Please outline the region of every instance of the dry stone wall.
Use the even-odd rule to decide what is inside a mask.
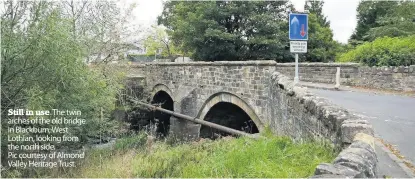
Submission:
[[[410,66],[388,67],[374,67],[362,66],[356,63],[299,63],[299,75],[300,81],[311,82],[335,84],[336,67],[340,67],[340,81],[342,85],[347,85],[364,87],[400,91],[415,91],[415,65]],[[276,70],[292,78],[294,77],[295,63],[279,63]]]

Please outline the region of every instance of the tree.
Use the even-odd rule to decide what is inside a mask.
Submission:
[[[320,25],[320,26],[325,27],[330,27],[330,23],[327,19],[327,18],[323,13],[323,11],[324,1],[308,0],[305,2],[304,9],[309,11],[309,13],[314,14],[316,15],[317,21]]]
[[[413,56],[414,52],[413,43],[415,31],[415,12],[412,10],[415,9],[415,2],[411,1],[400,1],[388,2],[382,1],[376,2],[370,1],[360,2],[358,9],[358,23],[356,29],[348,43],[355,46],[355,49],[337,55],[337,61],[346,62],[350,61],[359,62],[370,66],[377,65],[381,66],[384,65],[409,65],[413,64]]]
[[[172,39],[183,51],[193,53],[192,57],[196,60],[236,60],[259,59],[271,59],[281,61],[291,60],[292,56],[287,49],[288,45],[288,12],[292,10],[293,6],[287,2],[283,1],[273,1],[237,2],[233,1],[181,2],[169,2],[165,3],[162,15],[158,17],[158,22],[168,28]]]
[[[90,68],[84,61],[85,56],[89,54],[78,37],[79,34],[73,31],[73,19],[65,17],[62,12],[58,2],[46,1],[15,1],[11,0],[2,3],[4,10],[1,15],[1,102],[1,114],[3,119],[7,118],[7,109],[47,110],[56,109],[81,110],[83,118],[87,119],[87,125],[72,127],[71,133],[65,135],[76,134],[80,139],[81,145],[87,142],[90,137],[97,136],[98,128],[104,135],[111,135],[119,125],[111,125],[117,122],[109,119],[110,113],[115,106],[116,95],[121,87],[124,74],[119,71],[102,70],[98,68]],[[8,128],[7,120],[2,120],[2,158],[2,162],[7,163],[6,157]],[[56,144],[57,147],[80,147],[73,144],[62,144]],[[104,110],[104,117],[99,113]],[[101,117],[105,119],[100,121]],[[22,175],[27,177],[30,175]]]
[[[379,27],[378,19],[379,19],[392,12],[394,8],[398,5],[398,2],[394,1],[361,1],[358,6],[357,9],[357,24],[356,28],[349,41],[349,43],[354,44],[352,45],[357,45],[362,43],[362,41],[366,41],[369,39],[365,38],[365,37],[370,29],[375,27]]]
[[[384,36],[392,37],[407,36],[415,34],[415,2],[407,1],[403,1],[405,2],[401,2],[396,6],[394,6],[390,13],[378,18],[377,21],[378,27],[371,28],[368,32],[365,37],[367,40],[372,41],[379,37],[386,37]]]
[[[127,50],[128,46],[125,42],[133,35],[141,32],[141,29],[136,27],[131,27],[127,24],[131,19],[131,11],[136,7],[135,3],[123,11],[117,6],[115,1],[82,1],[66,0],[56,4],[57,5],[63,17],[69,19],[71,26],[71,33],[73,34],[73,38],[80,43],[85,51],[85,57],[87,62],[109,62],[115,60],[119,60],[123,53]]]
[[[304,9],[309,11],[309,27],[308,34],[309,32],[308,49],[308,53],[302,55],[306,61],[315,62],[324,62],[333,61],[335,56],[337,43],[333,39],[333,33],[330,28],[330,24],[327,20],[326,16],[323,14],[322,9],[325,2],[322,1],[307,0]]]
[[[161,56],[166,57],[172,60],[176,58],[178,54],[183,54],[178,49],[173,43],[167,33],[165,28],[164,28],[160,26],[153,26],[150,31],[150,32],[144,41],[144,46],[146,49],[146,55],[150,55],[153,56],[161,50]]]
[[[308,49],[308,53],[301,55],[304,56],[306,61],[313,62],[323,62],[334,61],[336,47],[337,43],[333,40],[333,35],[332,30],[328,27],[323,26],[319,23],[317,15],[310,13],[309,16],[309,27],[308,34],[309,32]]]

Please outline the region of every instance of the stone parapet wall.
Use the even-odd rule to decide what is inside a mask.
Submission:
[[[352,85],[367,87],[372,87],[381,89],[385,89],[403,91],[410,91],[415,92],[415,65],[411,65],[413,66],[409,66],[403,67],[405,66],[391,67],[369,67],[365,66],[359,67],[358,71],[359,70],[357,78],[354,78],[351,82]]]
[[[415,91],[415,65],[410,66],[386,67],[374,67],[362,66],[357,63],[299,63],[299,75],[300,81],[335,84],[335,75],[338,67],[340,67],[340,81],[342,85],[346,85],[381,89],[401,91]],[[295,63],[277,63],[277,70],[286,75],[292,78],[294,77],[295,69]]]
[[[136,63],[132,64],[132,67],[136,67],[136,68],[148,66],[276,66],[277,63],[275,61],[265,60],[256,60],[254,61],[224,61],[204,62],[160,62],[140,63]]]
[[[269,105],[274,107],[269,109],[269,118],[274,119],[270,124],[271,129],[278,135],[286,135],[296,139],[314,139],[319,140],[323,139],[341,147],[341,136],[339,132],[341,124],[346,119],[347,111],[340,108],[333,108],[331,104],[325,99],[314,95],[305,88],[297,86],[294,86],[292,80],[286,76],[278,72],[275,72],[270,79],[270,95],[268,101]],[[338,117],[333,117],[336,113]],[[339,117],[344,116],[343,119]]]
[[[294,86],[292,80],[279,72],[274,72],[270,80],[269,97],[268,102],[270,106],[275,106],[275,108],[270,108],[268,112],[269,118],[273,119],[270,124],[271,130],[278,135],[287,135],[297,140],[308,139],[312,139],[323,142],[328,141],[339,149],[343,149],[333,162],[329,164],[324,163],[317,166],[314,177],[320,178],[327,177],[331,178],[360,177],[376,177],[377,156],[374,150],[374,132],[370,123],[363,117],[352,114],[346,110],[331,103],[327,100],[319,97],[309,92],[306,88],[302,87]]]

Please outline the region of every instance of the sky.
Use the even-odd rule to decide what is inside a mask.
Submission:
[[[353,32],[356,26],[356,10],[359,0],[324,0],[325,3],[323,7],[323,12],[327,17],[330,22],[331,30],[332,28],[334,36],[333,39],[343,43],[347,43],[347,41]],[[152,25],[156,24],[157,16],[161,14],[163,7],[163,0],[120,0],[124,4],[129,4],[135,2],[137,6],[132,13],[132,18],[133,20],[129,23],[133,23],[138,26],[146,28],[150,27]],[[305,0],[291,0],[295,7],[297,11],[301,11],[305,9],[304,8]]]

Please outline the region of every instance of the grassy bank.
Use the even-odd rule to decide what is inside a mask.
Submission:
[[[124,178],[131,177],[149,177],[153,178],[162,177],[212,177],[216,178],[229,177],[260,177],[307,177],[313,174],[316,165],[322,162],[331,162],[334,157],[333,149],[329,147],[313,143],[293,143],[289,138],[277,137],[270,137],[258,140],[243,138],[223,138],[215,141],[207,140],[173,146],[169,145],[165,142],[156,142],[149,145],[146,144],[147,137],[143,135],[139,135],[118,140],[112,149],[95,149],[90,152],[82,167],[76,171],[68,171],[65,177],[76,177],[80,178],[89,177],[96,177],[105,178],[120,177]]]

